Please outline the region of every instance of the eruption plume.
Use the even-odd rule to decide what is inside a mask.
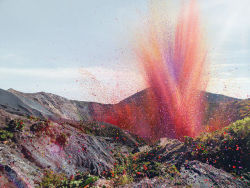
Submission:
[[[188,5],[183,8],[176,25],[174,29],[169,22],[164,23],[158,15],[153,12],[148,22],[148,32],[145,32],[138,40],[137,54],[139,59],[139,68],[142,72],[150,90],[145,97],[141,100],[140,104],[132,103],[128,104],[124,102],[117,104],[113,111],[108,112],[103,120],[107,122],[112,123],[151,140],[155,140],[165,136],[181,139],[185,136],[195,137],[200,131],[202,123],[205,102],[203,97],[206,86],[205,66],[206,52],[202,38],[201,31],[199,24],[198,14],[196,2],[191,0]]]
[[[153,106],[156,110],[163,121],[161,124],[169,124],[170,120],[172,127],[165,127],[168,131],[168,136],[175,137],[182,137],[186,135],[193,137],[199,132],[202,123],[203,111],[203,92],[200,92],[206,88],[205,67],[205,62],[206,52],[203,43],[201,33],[199,26],[197,8],[194,0],[190,2],[188,7],[184,8],[179,18],[174,35],[170,34],[171,29],[166,26],[156,25],[155,20],[151,20],[150,24],[149,32],[145,40],[141,41],[138,53],[144,72],[145,78],[148,84],[152,89],[152,94],[151,98],[155,98]],[[154,19],[158,19],[155,15]]]

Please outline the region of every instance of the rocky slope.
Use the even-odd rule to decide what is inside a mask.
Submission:
[[[153,144],[147,143],[137,136],[112,124],[101,122],[92,121],[97,109],[101,111],[108,111],[116,106],[95,103],[72,101],[56,95],[44,93],[27,94],[12,90],[0,90],[0,187],[46,187],[82,187],[86,186],[113,187],[165,187],[178,186],[223,187],[247,187],[247,181],[245,173],[248,173],[246,158],[242,159],[244,166],[244,176],[242,180],[238,174],[231,175],[232,171],[220,165],[216,165],[210,162],[216,160],[218,153],[213,148],[209,150],[211,159],[207,162],[202,153],[193,154],[198,144],[207,145],[204,140],[189,140],[185,143],[175,139],[162,138],[159,142]],[[218,100],[225,104],[238,105],[240,110],[243,101],[220,96],[219,98],[211,94],[211,98],[217,105]],[[116,105],[134,103],[139,105],[142,92]],[[249,115],[245,111],[238,113],[245,117]],[[245,130],[245,138],[249,138],[249,130]],[[230,136],[237,138],[240,136],[235,134]],[[250,148],[244,147],[244,153]],[[225,156],[231,156],[224,152]]]
[[[7,107],[12,109],[12,110],[16,109],[18,111],[11,111],[17,114],[19,109],[21,114],[26,114],[50,118],[55,117],[73,120],[79,121],[80,120],[91,120],[95,119],[99,115],[101,115],[107,111],[111,112],[118,108],[124,108],[128,105],[138,106],[138,110],[146,102],[148,93],[150,93],[150,89],[146,89],[135,94],[125,99],[118,103],[113,105],[109,104],[103,104],[91,102],[77,101],[73,100],[69,100],[60,96],[49,93],[42,92],[34,93],[23,93],[13,89],[5,90],[0,89],[0,102],[1,108]],[[206,92],[205,97],[210,105],[218,107],[221,104],[229,104],[236,103],[242,101],[238,99],[217,94],[207,93]]]
[[[37,93],[24,93],[9,89],[8,91],[0,90],[1,94],[0,103],[0,109],[3,109],[17,115],[24,114],[32,116],[33,115],[45,119],[49,119],[53,121],[58,121],[62,122],[63,120],[82,121],[91,121],[106,122],[118,126],[123,129],[128,130],[132,133],[139,135],[149,135],[153,132],[155,133],[157,137],[168,136],[172,135],[168,132],[161,135],[156,134],[164,131],[161,131],[162,124],[166,122],[153,113],[151,107],[148,101],[148,97],[151,91],[150,89],[146,89],[131,96],[116,104],[104,104],[89,102],[70,100],[53,94],[41,92]],[[205,116],[204,127],[209,127],[210,130],[214,130],[228,125],[236,120],[241,119],[249,115],[248,107],[250,99],[241,100],[221,95],[209,93],[205,93],[205,97],[208,103],[207,103]],[[169,127],[171,127],[171,122],[169,121]],[[239,111],[245,108],[244,112]],[[139,127],[143,127],[142,131]],[[167,109],[160,109],[165,111]],[[152,124],[154,124],[152,131]],[[148,125],[147,129],[144,128]],[[144,134],[140,132],[145,132]]]

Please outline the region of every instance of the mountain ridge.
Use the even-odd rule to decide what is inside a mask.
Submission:
[[[95,106],[103,106],[104,108],[108,108],[111,106],[119,105],[124,103],[128,103],[132,101],[141,101],[137,99],[139,98],[143,98],[150,90],[149,88],[138,92],[126,98],[115,104],[106,104],[95,102],[81,101],[68,99],[64,97],[54,94],[41,91],[41,92],[30,93],[26,93],[15,90],[11,88],[7,90],[0,89],[3,91],[8,92],[13,94],[21,100],[24,104],[27,103],[26,105],[30,106],[32,109],[32,104],[29,105],[29,100],[33,100],[33,109],[37,110],[46,115],[52,115],[51,111],[55,113],[56,114],[58,113],[62,115],[62,114],[54,109],[53,111],[53,105],[57,105],[55,106],[58,107],[63,106],[58,104],[59,102],[64,103],[66,103],[72,107],[73,109],[77,107],[73,106],[76,105],[81,106],[81,108]],[[211,102],[215,103],[222,102],[226,102],[235,100],[238,101],[243,100],[245,99],[239,99],[219,94],[215,94],[208,92],[206,92],[206,97],[210,103]],[[34,104],[37,104],[37,102],[41,105],[39,110],[35,108]],[[80,120],[76,116],[72,117],[69,116],[69,119],[74,118],[72,119]],[[49,100],[44,102],[44,99],[45,99]],[[30,99],[26,102],[25,99]],[[45,109],[47,107],[52,109]],[[49,101],[51,101],[49,105],[48,102]],[[67,115],[64,117],[68,117]]]
[[[133,123],[135,127],[140,127],[137,122],[144,121],[144,117],[150,117],[146,109],[148,102],[148,96],[152,89],[148,88],[134,94],[126,98],[115,104],[105,104],[94,102],[72,100],[50,93],[43,92],[31,93],[25,93],[12,89],[4,90],[0,89],[0,108],[5,109],[4,106],[9,102],[8,106],[13,108],[8,110],[18,114],[23,113],[30,116],[34,115],[42,118],[54,120],[60,120],[61,123],[63,120],[80,121],[93,121],[110,123],[125,129],[126,131]],[[207,99],[208,105],[206,109],[206,114],[205,123],[209,123],[215,112],[214,109],[223,109],[225,105],[232,104],[243,101],[248,101],[248,99],[242,100],[222,95],[205,92],[204,96]],[[134,115],[127,114],[129,109],[131,112],[135,111]],[[138,134],[137,130],[135,128],[131,133]],[[226,122],[223,126],[227,125],[232,121]],[[233,117],[234,121],[238,119],[237,117]],[[15,105],[13,101],[17,101]],[[5,98],[2,97],[4,93]],[[230,114],[226,115],[230,117]]]

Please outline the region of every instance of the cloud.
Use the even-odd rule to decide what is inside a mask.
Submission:
[[[225,64],[221,63],[222,64],[218,63],[217,64],[213,64],[212,63],[211,68],[220,68],[235,67],[243,67],[248,65],[241,63],[235,64],[237,63],[226,63],[228,64],[223,63]]]
[[[249,98],[250,96],[250,89],[249,84],[250,86],[250,81],[249,77],[239,77],[217,78],[215,77],[210,79],[207,90],[214,93],[222,94],[233,97],[240,98]]]
[[[5,76],[10,77],[11,75],[12,79],[14,77],[18,78],[21,76],[36,78],[51,79],[67,79],[71,78],[72,79],[76,79],[79,77],[78,72],[78,70],[73,68],[31,68],[20,69],[14,68],[0,68],[0,78],[7,77]]]
[[[142,77],[138,73],[128,69],[118,70],[99,67],[90,67],[86,68],[42,68],[44,69],[37,68],[25,68],[21,69],[13,68],[0,68],[0,79],[7,82],[1,82],[0,87],[1,88],[7,89],[11,87],[24,92],[33,92],[44,91],[60,95],[72,99],[88,101],[93,101],[105,103],[115,103],[145,88],[145,86]]]

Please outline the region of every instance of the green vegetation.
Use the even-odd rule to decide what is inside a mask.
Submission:
[[[183,180],[179,171],[175,165],[171,163],[167,164],[159,161],[161,161],[161,155],[156,155],[156,151],[161,147],[159,146],[149,151],[139,152],[134,154],[130,154],[126,156],[118,152],[115,155],[116,159],[116,163],[114,165],[114,170],[109,174],[114,182],[114,187],[127,184],[134,182],[138,182],[146,177],[151,179],[155,178],[159,180],[161,179],[165,181],[167,180],[170,184],[177,185],[182,184]]]
[[[71,176],[69,179],[65,174],[59,173],[55,173],[51,171],[46,171],[44,174],[44,175],[41,182],[39,184],[38,182],[38,187],[45,188],[76,188],[80,187],[91,186],[94,182],[98,180],[98,177],[87,174],[82,173],[78,172],[75,176]]]
[[[11,120],[7,125],[5,128],[0,129],[0,141],[6,141],[10,140],[14,138],[14,133],[16,132],[20,132],[24,129],[25,125],[22,120]]]
[[[7,131],[8,130],[12,132],[19,132],[23,130],[26,125],[24,124],[23,120],[12,120],[8,123],[7,127]]]
[[[194,140],[186,138],[185,143],[186,144],[192,147],[189,158],[199,160],[203,162],[206,162],[218,168],[221,168],[235,175],[245,179],[248,181],[250,180],[249,172],[250,170],[249,159],[250,137],[250,118],[248,117],[242,120],[239,120],[220,130],[210,133],[205,133],[200,136]]]
[[[237,115],[238,120],[239,119],[242,119],[246,117],[250,117],[250,112],[249,108],[250,104],[250,99],[244,99],[246,100],[237,101],[233,102],[229,107],[228,105],[228,109],[234,109]]]
[[[114,165],[114,170],[110,172],[109,177],[114,178],[114,182],[116,186],[120,185],[124,185],[135,181],[139,181],[141,179],[145,177],[152,178],[158,176],[164,175],[164,165],[154,160],[150,160],[152,159],[147,152],[140,152],[135,154],[131,154],[127,156],[124,155],[119,152],[118,151],[115,155],[116,161]]]
[[[57,173],[57,174],[51,171],[46,171],[44,174],[44,175],[41,182],[39,183],[39,187],[48,188],[46,187],[50,188],[48,187],[54,188],[59,186],[65,182],[67,181],[67,177],[63,174],[61,174]]]
[[[0,130],[0,141],[5,141],[13,138],[14,134],[13,136],[13,133],[6,130]]]

